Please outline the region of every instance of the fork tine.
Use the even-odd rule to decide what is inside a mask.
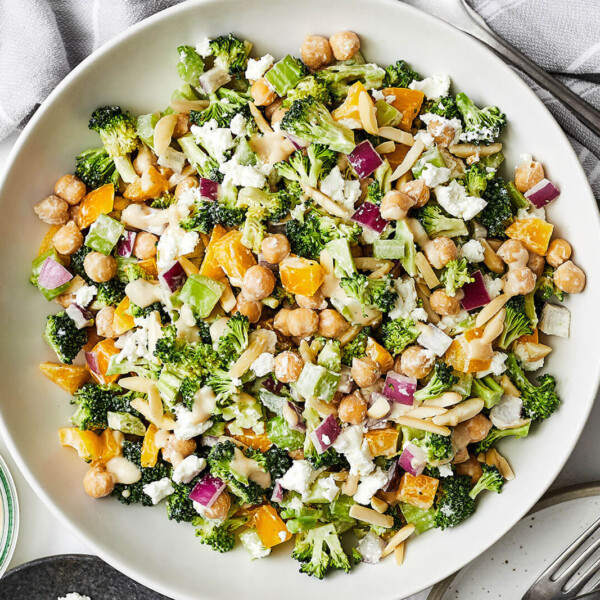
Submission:
[[[591,556],[595,554],[600,547],[600,538],[599,538],[579,555],[576,559],[556,580],[558,582],[564,585],[579,569]]]
[[[575,597],[581,590],[598,571],[600,567],[600,556],[594,562],[581,576],[574,585],[569,588],[567,592],[570,597]]]

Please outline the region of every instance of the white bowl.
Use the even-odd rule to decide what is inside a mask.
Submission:
[[[106,561],[147,586],[177,599],[270,599],[285,595],[289,600],[342,598],[352,600],[366,597],[394,600],[421,590],[461,568],[511,528],[551,484],[572,451],[591,408],[599,377],[600,320],[595,314],[600,293],[600,228],[596,205],[580,165],[563,132],[537,98],[511,70],[477,42],[440,21],[392,0],[252,0],[222,0],[184,3],[143,22],[97,52],[66,79],[37,112],[14,148],[0,193],[2,256],[0,268],[0,307],[4,315],[0,365],[2,430],[14,457],[38,495]],[[573,242],[575,260],[588,273],[587,291],[568,300],[573,317],[570,340],[551,339],[555,350],[548,361],[549,370],[556,374],[564,406],[547,422],[533,428],[531,438],[501,445],[518,476],[501,495],[485,494],[475,515],[459,527],[445,532],[433,531],[409,542],[404,567],[398,568],[391,559],[375,567],[360,566],[347,576],[336,574],[321,582],[299,574],[288,542],[268,559],[252,562],[242,548],[222,556],[197,543],[192,527],[167,521],[164,505],[152,509],[126,507],[113,500],[94,501],[83,493],[81,481],[86,468],[73,451],[59,448],[56,430],[67,423],[71,412],[68,396],[43,378],[36,365],[53,357],[40,338],[46,314],[53,309],[28,282],[30,263],[46,227],[32,213],[32,205],[50,192],[56,177],[73,169],[75,155],[84,148],[98,145],[98,137],[86,129],[89,115],[99,104],[120,104],[135,113],[150,112],[167,105],[171,92],[178,84],[176,46],[231,31],[256,43],[255,53],[296,54],[306,33],[332,33],[346,28],[360,33],[366,57],[382,65],[404,58],[423,74],[450,73],[456,89],[468,92],[476,102],[497,104],[507,113],[510,125],[505,136],[508,169],[516,164],[520,153],[529,152],[542,161],[563,194],[548,211],[558,233]]]

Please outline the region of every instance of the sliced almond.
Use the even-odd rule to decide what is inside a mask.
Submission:
[[[417,252],[415,259],[415,263],[419,272],[425,281],[425,282],[430,289],[437,287],[440,283],[439,279],[433,270],[430,264],[423,253]]]
[[[253,102],[248,103],[249,109],[259,129],[263,133],[272,133],[273,130],[260,111]]]
[[[172,135],[178,119],[177,114],[169,114],[161,118],[156,124],[154,130],[154,152],[159,156],[163,155],[171,143]]]
[[[362,329],[362,327],[357,325],[352,325],[354,326],[349,327],[345,332],[338,337],[339,342],[342,347],[347,344],[354,340],[358,335]]]
[[[521,392],[516,387],[508,377],[504,373],[500,380],[500,384],[503,389],[505,394],[510,396],[519,397],[521,396]]]
[[[412,134],[393,127],[381,127],[378,131],[379,136],[393,141],[397,143],[403,144],[409,146],[415,145],[415,140]]]
[[[381,395],[371,406],[367,411],[367,415],[372,418],[377,419],[383,418],[388,413],[390,409],[390,405],[388,401]]]
[[[349,516],[361,521],[374,525],[386,528],[391,528],[393,525],[393,517],[389,515],[383,515],[373,510],[355,503],[349,510]]]
[[[225,287],[221,296],[220,301],[222,307],[225,312],[229,313],[233,311],[237,303],[236,298],[231,287],[227,278],[223,278],[219,281],[225,285]]]
[[[350,474],[344,484],[343,484],[341,489],[342,493],[348,496],[353,496],[356,492],[358,485],[359,480],[359,476],[355,474]]]
[[[402,543],[412,535],[416,529],[414,524],[408,524],[403,527],[395,534],[390,538],[382,553],[381,557],[383,558],[387,556],[393,552],[398,545]]]
[[[403,542],[397,546],[394,551],[394,554],[397,566],[401,566],[402,565],[404,561],[405,549],[405,542]]]
[[[364,91],[359,94],[358,101],[359,114],[363,128],[368,133],[374,135],[378,135],[379,129],[377,124],[376,111],[375,107],[368,92]]]
[[[136,376],[130,377],[122,377],[119,381],[119,386],[125,389],[141,393],[148,394],[150,390],[156,388],[156,381],[148,378]]]
[[[417,295],[421,300],[423,305],[424,310],[427,312],[429,322],[436,324],[440,322],[440,316],[435,313],[431,307],[429,299],[431,293],[429,289],[426,285],[417,282],[415,287]]]
[[[387,141],[380,143],[377,147],[376,145],[375,149],[379,154],[382,154],[391,153],[395,151],[395,144],[392,140],[388,140]]]
[[[206,109],[210,103],[208,100],[188,100],[180,98],[173,98],[170,102],[170,107],[177,112],[180,113],[188,114],[192,111],[200,111]]]
[[[423,401],[423,406],[440,407],[446,408],[457,404],[462,401],[462,396],[455,392],[446,392],[440,396]]]
[[[476,326],[480,327],[487,323],[491,318],[499,312],[510,298],[511,296],[507,294],[502,294],[491,300],[481,311],[476,318]]]
[[[489,269],[495,273],[500,274],[504,273],[505,268],[505,264],[492,247],[487,240],[483,239],[479,239],[480,244],[484,247],[484,263]]]
[[[421,419],[434,417],[442,415],[447,412],[447,409],[442,407],[432,406],[431,405],[427,406],[423,405],[415,408],[407,412],[404,416],[408,417]]]
[[[402,426],[413,427],[413,428],[438,434],[444,436],[448,436],[451,434],[451,430],[447,427],[438,425],[431,421],[402,416],[400,416],[393,419],[396,423]]]
[[[199,268],[195,265],[187,258],[184,256],[179,256],[178,261],[188,277],[195,274],[199,274]]]
[[[492,448],[486,452],[486,464],[497,467],[502,477],[508,481],[514,480],[515,476],[513,471],[508,461],[494,448]]]
[[[455,426],[459,423],[467,420],[475,416],[480,413],[484,406],[484,401],[480,398],[471,398],[455,406],[443,414],[432,418],[435,425],[446,426]]]
[[[418,159],[425,149],[425,146],[421,140],[416,140],[400,165],[394,171],[390,178],[390,182],[397,180],[410,170]]]
[[[302,360],[306,363],[315,363],[315,356],[306,340],[302,340],[299,345],[299,350]]]
[[[331,199],[331,198],[315,188],[306,185],[302,185],[303,191],[313,200],[323,208],[335,216],[345,219],[349,219],[351,215],[348,210]]]
[[[383,514],[389,507],[388,503],[380,499],[375,496],[374,495],[371,499],[371,505],[378,513]]]
[[[251,334],[248,348],[244,351],[231,368],[229,374],[232,379],[239,379],[247,372],[251,365],[265,349],[267,346],[267,337],[264,330],[258,330]]]

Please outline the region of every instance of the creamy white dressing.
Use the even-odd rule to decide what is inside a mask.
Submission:
[[[157,235],[161,235],[165,229],[169,221],[169,214],[167,210],[162,210],[154,209],[142,203],[133,203],[126,207],[121,214],[121,222],[126,225],[139,229],[144,230]]]
[[[236,447],[234,457],[230,464],[232,470],[238,473],[249,480],[254,482],[264,488],[270,487],[271,483],[271,476],[254,460],[246,458],[240,450]]]
[[[132,302],[141,308],[145,308],[155,302],[162,300],[162,291],[158,283],[153,283],[143,279],[138,279],[129,283],[128,283],[125,289],[126,294]]]
[[[136,465],[132,463],[122,456],[116,456],[106,462],[106,469],[112,476],[115,483],[124,484],[132,484],[138,482],[141,478],[142,474]]]

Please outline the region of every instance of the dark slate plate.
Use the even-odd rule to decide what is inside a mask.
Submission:
[[[89,555],[57,555],[36,560],[13,568],[0,579],[0,600],[55,600],[72,592],[77,592],[94,600],[170,600],[165,596],[154,592],[130,579],[96,557]]]

